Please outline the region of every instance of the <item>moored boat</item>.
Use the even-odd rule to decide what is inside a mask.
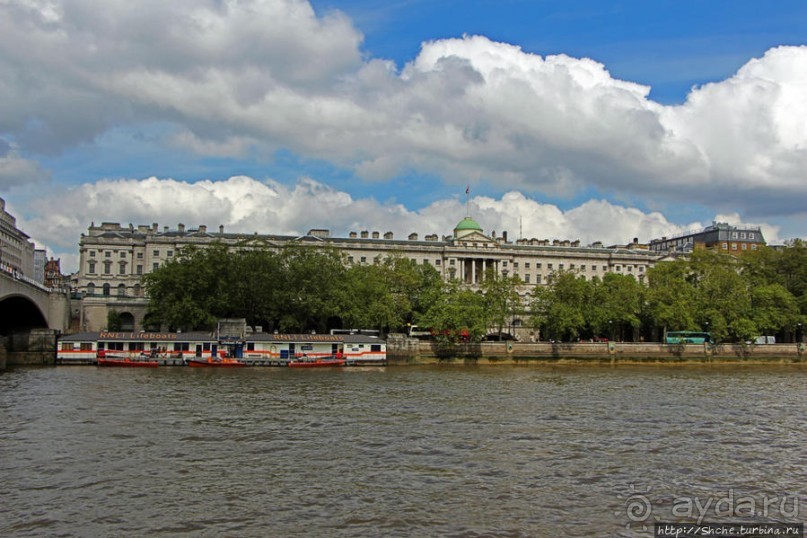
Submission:
[[[338,358],[318,358],[313,360],[295,360],[288,363],[288,367],[293,368],[308,368],[331,367],[338,367],[345,366],[345,360]]]
[[[149,360],[135,360],[126,358],[97,357],[97,366],[116,367],[158,367],[160,362]]]
[[[247,364],[234,358],[208,358],[204,359],[200,358],[189,358],[184,360],[188,366],[195,367],[243,367]]]

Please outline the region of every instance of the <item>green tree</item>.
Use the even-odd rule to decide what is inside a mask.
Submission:
[[[435,334],[435,338],[440,346],[452,346],[462,342],[467,338],[470,342],[479,342],[484,338],[488,325],[485,300],[483,295],[459,284],[456,280],[445,284],[442,294],[417,321],[421,325],[431,327]]]
[[[591,281],[591,298],[590,305],[584,312],[586,321],[592,332],[597,335],[608,334],[608,338],[615,338],[621,340],[633,340],[641,324],[640,314],[645,291],[643,286],[633,276],[613,273],[608,273],[601,280],[596,278]]]
[[[510,277],[499,275],[493,270],[489,268],[481,285],[485,300],[485,306],[488,318],[487,323],[489,327],[495,327],[499,334],[503,333],[505,328],[511,324],[513,319],[522,309],[522,301],[517,289],[522,285],[521,279],[517,276]]]
[[[758,333],[751,314],[750,286],[747,281],[739,272],[740,264],[738,258],[725,254],[708,251],[695,251],[690,262],[690,279],[696,287],[694,316],[696,323],[695,329],[702,329],[708,326],[715,340],[745,341],[754,337]]]
[[[147,316],[151,325],[165,326],[172,330],[212,329],[219,313],[226,310],[227,293],[226,270],[229,260],[226,246],[216,243],[204,249],[199,249],[192,246],[181,250],[176,257],[168,261],[161,267],[145,276],[143,280],[149,297]]]
[[[648,288],[645,295],[648,315],[654,325],[660,328],[663,336],[668,330],[696,330],[695,313],[695,287],[690,278],[691,271],[689,263],[683,259],[667,262],[662,262],[647,271]]]
[[[540,329],[542,334],[551,339],[563,340],[567,341],[579,338],[586,325],[586,313],[591,303],[591,284],[584,279],[571,272],[555,272],[551,277],[547,286],[538,288],[533,293],[530,308],[533,315],[532,322],[533,326]]]
[[[279,294],[277,308],[274,313],[278,316],[276,326],[283,332],[296,332],[310,330],[326,332],[330,320],[339,318],[347,297],[347,269],[340,253],[334,249],[317,247],[313,248],[303,245],[290,245],[281,249],[279,282],[283,293]]]
[[[120,313],[116,309],[112,309],[108,311],[107,318],[107,331],[120,331],[122,327],[122,321]]]

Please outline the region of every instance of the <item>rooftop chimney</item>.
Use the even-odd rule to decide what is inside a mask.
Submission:
[[[224,232],[224,225],[220,225],[219,228],[219,234],[223,234]]]
[[[178,231],[180,232],[184,232],[185,230],[185,225],[183,223],[179,223],[178,226]]]

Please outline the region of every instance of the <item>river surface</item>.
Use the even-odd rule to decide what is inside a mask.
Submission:
[[[650,536],[654,521],[761,521],[804,521],[807,510],[807,367],[782,365],[756,367],[671,366],[412,366],[302,370],[266,368],[224,370],[189,368],[129,369],[70,367],[12,369],[0,375],[0,536],[257,536],[539,536]]]

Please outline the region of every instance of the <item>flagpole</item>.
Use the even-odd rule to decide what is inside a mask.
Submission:
[[[466,189],[466,216],[470,218],[470,186],[468,185]]]

